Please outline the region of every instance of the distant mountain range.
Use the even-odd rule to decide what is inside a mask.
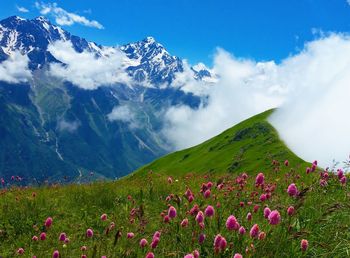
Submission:
[[[0,177],[9,178],[13,175],[19,176],[27,183],[50,181],[82,182],[96,178],[113,178],[122,176],[170,151],[170,148],[160,133],[163,126],[163,114],[171,106],[182,104],[197,108],[201,101],[199,97],[173,86],[177,75],[183,73],[186,67],[184,61],[168,53],[164,47],[151,37],[138,42],[116,47],[105,47],[73,35],[59,27],[50,23],[46,18],[40,17],[30,20],[14,16],[0,21],[0,63],[9,60],[18,52],[28,57],[28,67],[32,75],[28,81],[15,83],[0,80]],[[106,49],[123,52],[123,69],[133,82],[131,86],[121,82],[105,85],[88,90],[67,80],[60,80],[49,73],[51,63],[67,65],[52,54],[49,48],[56,41],[70,42],[76,53],[91,53],[98,59],[106,55]],[[190,68],[194,80],[212,81],[215,77],[208,68],[201,64]]]

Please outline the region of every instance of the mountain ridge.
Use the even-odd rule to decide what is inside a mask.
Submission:
[[[130,60],[131,65],[126,69],[135,80],[140,83],[144,81],[148,78],[151,84],[162,84],[166,83],[170,84],[175,79],[175,73],[184,71],[184,65],[181,59],[178,57],[170,55],[166,49],[152,37],[147,37],[142,40],[120,46],[103,46],[96,43],[74,35],[58,26],[52,24],[49,20],[42,16],[37,17],[33,19],[26,19],[16,16],[12,16],[0,21],[0,45],[3,52],[8,56],[15,50],[19,50],[23,54],[29,55],[30,63],[30,69],[33,70],[42,66],[47,63],[59,61],[47,50],[49,45],[56,41],[71,41],[75,51],[80,53],[84,51],[95,53],[97,57],[102,55],[102,48],[116,48],[124,52]],[[201,71],[192,70],[195,78],[212,77],[212,73],[208,69]],[[201,76],[197,75],[201,72]]]
[[[104,85],[88,90],[67,80],[63,80],[52,76],[49,72],[52,64],[57,63],[64,67],[68,65],[59,60],[49,51],[48,46],[57,41],[71,42],[75,52],[93,54],[95,59],[108,54],[104,48],[115,50],[116,47],[105,47],[71,34],[43,17],[28,19],[13,16],[0,21],[0,63],[7,60],[16,52],[28,56],[31,78],[26,82],[17,83],[0,81],[0,99],[1,103],[0,128],[3,137],[0,143],[0,177],[9,178],[13,175],[20,176],[25,184],[48,182],[84,182],[102,178],[113,178],[123,176],[143,165],[169,152],[172,148],[166,142],[161,132],[164,113],[170,106],[185,105],[195,109],[201,104],[201,98],[171,85],[177,74],[182,72],[184,64],[180,58],[170,55],[165,48],[152,37],[119,47],[119,51],[123,50],[129,64],[125,70],[133,79],[132,87],[123,83]],[[124,117],[110,115],[125,110]],[[192,75],[196,79],[196,71]]]
[[[308,165],[308,163],[293,153],[279,137],[277,131],[267,120],[269,116],[273,113],[275,109],[270,109],[247,119],[198,145],[168,154],[138,169],[126,178],[140,177],[144,176],[150,171],[155,171],[160,174],[175,175],[177,176],[195,172],[199,174],[213,173],[217,175],[223,174],[228,172],[238,174],[246,171],[265,170],[270,170],[274,165],[270,162],[273,160],[285,160],[289,159],[293,164]]]

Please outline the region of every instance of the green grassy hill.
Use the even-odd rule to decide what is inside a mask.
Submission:
[[[235,173],[246,171],[269,170],[272,166],[272,160],[277,160],[282,161],[287,159],[294,164],[307,165],[304,161],[293,153],[280,139],[277,132],[266,119],[274,110],[269,110],[252,117],[240,123],[205,142],[194,147],[172,153],[157,160],[141,168],[134,173],[132,177],[142,175],[151,170],[161,173],[171,175],[183,175],[191,172],[202,173],[213,173],[220,174],[228,172]]]
[[[56,250],[61,258],[81,257],[96,258],[105,257],[109,258],[130,257],[182,258],[189,254],[199,252],[201,257],[232,258],[237,252],[247,257],[350,257],[350,189],[347,175],[341,177],[333,173],[322,174],[317,171],[306,173],[306,167],[310,165],[293,154],[283,143],[266,119],[272,111],[268,111],[243,122],[198,146],[166,156],[117,181],[111,182],[98,182],[81,185],[51,185],[39,187],[20,187],[14,182],[0,190],[0,257],[52,257]],[[231,230],[226,223],[231,214],[236,218],[235,222],[244,227],[244,231]],[[263,215],[266,207],[278,215],[273,221]],[[260,171],[264,173],[264,185],[256,185],[256,177]],[[298,190],[292,196],[287,193],[287,188],[294,183]],[[214,239],[218,239],[218,235],[224,238],[218,248],[214,248]],[[170,207],[176,208],[176,216],[168,218]],[[50,227],[45,226],[45,221],[49,216],[54,220]],[[249,232],[258,226],[258,233],[255,237]],[[149,241],[144,247],[139,246],[142,239]],[[205,214],[201,223],[198,218],[200,211]],[[209,206],[214,210],[214,214],[205,213]],[[70,240],[65,242],[58,240],[62,235]],[[307,239],[309,248],[300,248]],[[93,236],[87,236],[88,229],[93,230]],[[160,238],[154,236],[155,232],[160,232]],[[42,233],[46,236],[45,240],[40,240]],[[283,164],[287,158],[290,164]],[[293,207],[293,212],[288,211]]]

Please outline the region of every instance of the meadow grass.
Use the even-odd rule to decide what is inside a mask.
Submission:
[[[346,257],[350,255],[350,197],[347,176],[336,175],[337,171],[324,171],[315,165],[305,162],[290,151],[279,138],[277,132],[267,121],[272,109],[249,119],[197,146],[170,154],[141,168],[130,175],[113,182],[97,182],[80,185],[64,185],[56,184],[37,187],[24,187],[9,183],[0,191],[0,257],[19,257],[18,251],[24,250],[23,257],[53,257],[54,251],[58,251],[61,258],[80,257],[153,257],[196,257],[198,251],[201,257],[233,257],[236,253],[246,257]],[[227,228],[226,223],[231,214],[245,230],[244,234]],[[266,207],[278,214],[277,225],[263,216]],[[206,210],[209,204],[215,211],[213,216],[204,215],[204,221],[200,224],[197,216]],[[286,191],[293,182],[298,188],[296,196],[290,196]],[[256,223],[259,228],[259,237],[251,237],[250,230]],[[256,176],[262,172],[264,176],[264,185],[256,185]],[[54,221],[50,227],[44,225],[49,216]],[[308,241],[308,247],[302,250],[301,243],[303,239]],[[286,212],[291,205],[296,212],[290,215]],[[70,241],[59,241],[63,232]],[[93,230],[93,237],[87,237],[87,229]],[[140,246],[140,240],[149,242],[144,248]],[[214,245],[214,239],[218,240],[221,236],[219,247]],[[39,240],[43,232],[47,239]],[[252,220],[246,219],[251,212]],[[199,240],[204,234],[205,241]],[[173,218],[174,208],[177,214]]]
[[[275,165],[271,171],[264,171],[265,179],[264,187],[256,187],[255,178],[258,172],[247,172],[248,178],[241,183],[241,176],[230,173],[219,175],[204,174],[200,176],[193,174],[171,178],[172,183],[168,183],[168,176],[150,171],[145,178],[132,180],[123,179],[115,182],[110,182],[63,186],[57,185],[34,188],[12,187],[1,191],[0,218],[0,256],[5,257],[14,257],[19,247],[24,249],[24,257],[51,257],[54,251],[58,250],[61,257],[78,257],[85,253],[89,257],[100,257],[104,255],[108,257],[144,257],[150,250],[158,257],[181,257],[197,249],[202,257],[232,257],[234,253],[239,253],[246,257],[345,257],[349,255],[349,226],[350,218],[349,187],[340,183],[337,176],[329,172],[326,186],[320,186],[320,171],[306,174],[305,170],[293,170],[291,166]],[[209,204],[215,208],[214,217],[205,217],[203,230],[189,212],[196,203],[202,212]],[[241,235],[224,227],[229,215],[234,215],[241,226],[245,227],[247,233]],[[265,206],[280,212],[281,222],[277,225],[270,225],[268,220],[262,215]],[[216,234],[221,234],[227,241],[227,248],[216,253],[213,243]],[[249,231],[253,224],[258,224],[261,231],[266,232],[266,238],[262,240],[249,237]],[[163,222],[170,205],[177,209],[177,216],[167,223]],[[299,195],[291,198],[286,192],[290,183],[297,184]],[[161,231],[160,242],[155,249],[150,248],[153,234],[157,231]],[[210,198],[205,198],[201,190],[207,182],[212,182]],[[300,248],[300,239],[307,239],[310,247],[304,253]],[[33,241],[32,236],[39,236],[43,232],[47,232],[46,240]],[[53,217],[53,224],[49,229],[43,225],[47,217]],[[60,242],[58,237],[63,231],[69,239],[68,243]],[[190,203],[185,194],[188,188],[192,193],[195,199]],[[264,201],[259,200],[260,195],[267,192],[271,194],[270,198]],[[149,244],[144,248],[139,247],[139,240],[146,238]],[[206,234],[206,240],[201,244],[197,241],[200,233]],[[295,207],[295,214],[289,216],[286,209],[290,206]],[[91,239],[85,235],[88,228],[93,229],[94,235]],[[187,227],[181,227],[180,223],[187,217],[189,222]],[[126,238],[127,232],[133,232],[135,236],[131,239]],[[246,217],[250,211],[253,219],[249,222]],[[101,214],[107,214],[107,220],[101,221]],[[81,251],[81,246],[87,246],[87,251]],[[254,210],[256,205],[260,207],[255,214]],[[266,186],[276,187],[273,191]],[[111,226],[112,221],[116,226]]]

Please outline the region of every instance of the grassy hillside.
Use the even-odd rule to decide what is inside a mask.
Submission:
[[[132,257],[187,258],[198,257],[241,257],[234,254],[240,254],[244,257],[348,257],[350,252],[350,190],[346,175],[317,171],[316,167],[306,170],[309,165],[290,152],[278,138],[276,132],[266,121],[269,111],[252,118],[228,130],[222,134],[196,147],[169,155],[120,180],[113,182],[99,182],[83,185],[50,185],[37,188],[17,187],[15,181],[7,182],[0,191],[0,257],[58,257],[62,258],[81,257],[107,258]],[[46,218],[52,218],[52,225],[45,224]],[[257,176],[261,171],[265,177],[257,180]],[[265,216],[269,210],[273,211],[270,216]],[[298,188],[292,191],[292,183]],[[241,153],[241,157],[237,159],[237,153]]]
[[[220,174],[228,172],[235,173],[245,171],[253,171],[270,169],[272,166],[271,160],[283,160],[288,159],[294,164],[306,165],[306,163],[287,148],[287,146],[280,140],[276,131],[267,120],[268,117],[274,110],[269,110],[258,115],[252,117],[225,131],[219,135],[203,143],[191,148],[172,153],[153,162],[143,167],[131,176],[137,176],[142,175],[151,170],[166,174],[183,175],[190,172],[203,173],[213,172]]]

